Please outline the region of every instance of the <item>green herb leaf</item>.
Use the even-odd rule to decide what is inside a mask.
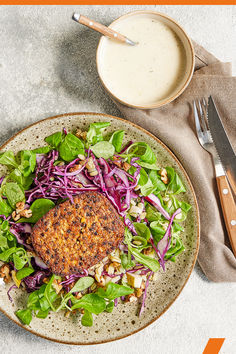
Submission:
[[[103,140],[103,136],[102,134],[103,130],[111,124],[110,122],[98,122],[90,124],[89,130],[88,130],[86,138],[88,147],[97,143],[98,142]]]
[[[83,277],[78,280],[74,286],[70,291],[70,293],[80,292],[88,288],[94,283],[94,279],[92,277],[86,276],[88,277]]]
[[[44,147],[33,149],[32,151],[37,154],[46,154],[52,150],[52,147],[50,146],[42,146]]]
[[[34,269],[31,267],[27,267],[20,269],[16,274],[16,278],[19,280],[21,280],[27,276],[28,276],[34,272]]]
[[[16,315],[20,320],[23,324],[29,325],[32,320],[32,310],[28,309],[24,309],[26,310],[19,310],[15,312]]]
[[[17,251],[17,247],[13,247],[9,249],[4,251],[1,253],[0,254],[0,260],[4,262],[7,262],[10,256],[16,252]]]
[[[61,132],[57,132],[49,136],[44,139],[51,147],[56,148],[57,148],[62,141],[62,134]]]
[[[84,146],[80,139],[78,138],[74,135],[70,133],[68,133],[65,138],[63,142],[60,144],[59,148],[59,152],[62,159],[69,162],[73,160],[77,157],[78,154],[80,154],[84,155]]]
[[[93,317],[91,313],[92,312],[90,312],[87,310],[85,310],[85,312],[81,319],[81,323],[83,326],[90,327],[93,325]]]
[[[166,190],[166,186],[161,180],[161,176],[156,172],[158,171],[153,170],[149,173],[149,177],[152,183],[155,188],[155,190],[159,192],[160,191],[164,191]]]
[[[111,313],[113,311],[114,307],[114,301],[110,301],[107,305],[106,308],[106,312]]]
[[[24,190],[28,190],[32,183],[34,178],[32,174],[28,175],[30,176],[25,177],[18,168],[15,168],[9,175],[9,180],[12,181],[13,181],[22,186]]]
[[[25,201],[25,197],[24,193],[22,189],[17,183],[13,182],[9,182],[4,185],[4,193],[10,205],[14,210],[17,203],[21,201]]]
[[[36,154],[32,151],[28,150],[24,150],[22,151],[21,152],[21,164],[19,165],[19,169],[22,173],[24,177],[28,177],[34,170],[36,165]]]
[[[0,199],[0,213],[1,215],[5,215],[7,217],[11,214],[13,210],[9,204],[6,200]]]
[[[134,143],[128,148],[127,153],[128,154],[132,154],[133,152],[133,156],[138,157],[140,157],[140,160],[146,163],[153,164],[156,162],[156,157],[152,150],[148,144],[144,142],[136,142],[138,143]]]
[[[27,308],[34,310],[36,310],[40,309],[39,298],[38,294],[38,290],[35,291],[31,293],[30,294],[27,301]]]
[[[186,192],[186,190],[180,178],[173,168],[171,167],[166,167],[166,169],[169,181],[168,186],[168,192],[174,194],[178,194],[182,192]]]
[[[135,262],[132,260],[131,259],[130,252],[127,254],[123,253],[120,255],[122,267],[125,269],[129,269],[135,266]]]
[[[115,148],[114,147],[110,142],[106,141],[101,141],[95,144],[95,145],[91,147],[91,149],[97,158],[104,157],[102,158],[107,159],[113,156],[115,152]]]
[[[137,162],[141,167],[152,170],[159,170],[159,167],[158,167],[156,162],[152,163],[151,164],[143,161],[138,160]]]
[[[125,131],[123,130],[117,130],[119,131],[115,131],[112,135],[109,141],[114,146],[116,151],[119,153],[121,150],[123,139]]]
[[[147,240],[149,240],[151,235],[150,230],[147,226],[143,223],[134,222],[133,224],[135,228],[138,235],[146,239]]]
[[[129,246],[129,249],[131,253],[135,258],[137,262],[142,264],[146,266],[153,271],[156,272],[159,270],[160,266],[159,262],[155,259],[152,258],[148,256],[143,254],[136,249]]]
[[[29,218],[21,218],[18,222],[22,223],[23,222],[31,223],[35,223],[44,215],[51,209],[55,206],[54,202],[48,199],[41,198],[36,200],[35,200],[30,207],[30,208],[32,211],[32,216]]]
[[[92,294],[87,294],[85,295],[73,305],[71,309],[73,310],[78,308],[82,308],[89,311],[90,312],[96,314],[96,315],[104,311],[106,307],[106,303],[105,300],[96,294],[94,293],[90,293]]]
[[[120,297],[121,296],[129,295],[129,294],[133,293],[133,289],[127,286],[121,285],[115,283],[109,282],[107,286],[105,291],[103,288],[99,288],[97,292],[99,296],[105,298],[109,300],[113,300]]]
[[[20,257],[17,253],[14,253],[13,256],[13,260],[15,268],[18,270],[22,269],[27,262],[27,260],[24,256],[24,258]]]
[[[14,153],[11,151],[7,151],[0,154],[0,164],[10,166],[17,168],[18,166],[18,165],[15,158]]]
[[[49,310],[44,311],[40,310],[38,310],[35,315],[36,315],[37,318],[40,318],[44,319],[48,316]]]

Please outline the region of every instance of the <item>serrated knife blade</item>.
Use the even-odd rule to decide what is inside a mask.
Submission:
[[[221,161],[225,169],[226,173],[230,183],[230,184],[236,194],[236,156],[223,125],[215,104],[213,99],[210,95],[208,102],[208,106],[207,115],[210,131],[215,145]]]

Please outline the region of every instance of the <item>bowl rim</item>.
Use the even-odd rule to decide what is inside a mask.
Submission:
[[[27,126],[20,130],[0,146],[0,151],[5,148],[8,144],[24,131],[45,121],[48,121],[63,117],[74,116],[76,117],[81,116],[98,116],[110,118],[117,120],[130,125],[134,127],[148,135],[155,140],[159,144],[170,154],[177,164],[183,173],[187,181],[190,188],[192,194],[196,212],[196,220],[197,224],[196,231],[197,240],[196,244],[196,248],[194,256],[190,270],[182,286],[177,294],[161,313],[153,318],[151,321],[135,330],[130,333],[117,337],[117,338],[93,342],[86,343],[82,342],[72,342],[64,340],[55,339],[42,334],[37,333],[35,330],[28,328],[13,318],[0,307],[0,312],[2,312],[6,317],[25,330],[26,330],[32,334],[47,340],[58,343],[62,344],[75,345],[83,345],[87,346],[107,343],[122,339],[130,336],[141,331],[153,323],[165,313],[175,301],[179,296],[188,281],[196,263],[199,250],[200,240],[200,216],[198,204],[196,195],[193,186],[189,177],[185,169],[179,160],[168,146],[164,143],[158,138],[154,135],[145,129],[134,123],[119,117],[107,114],[102,113],[90,112],[71,112],[49,117],[42,119]]]
[[[194,72],[195,64],[195,54],[192,42],[186,32],[181,25],[169,16],[163,13],[157,11],[151,10],[136,10],[127,13],[118,17],[118,18],[111,22],[111,23],[108,27],[121,20],[121,19],[129,17],[138,14],[152,14],[160,16],[168,20],[176,25],[180,29],[187,40],[191,53],[191,67],[188,75],[183,85],[176,94],[159,102],[152,104],[148,105],[135,105],[127,102],[119,98],[111,92],[104,82],[101,74],[99,70],[99,51],[102,45],[102,41],[104,37],[103,35],[99,40],[96,52],[96,62],[97,72],[101,82],[103,86],[110,96],[115,100],[124,105],[132,108],[141,109],[153,109],[161,107],[173,101],[182,94],[189,84],[192,78]]]

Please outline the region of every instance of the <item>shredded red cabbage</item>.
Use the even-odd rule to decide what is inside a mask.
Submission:
[[[145,302],[147,294],[147,291],[149,284],[150,277],[152,276],[154,272],[150,272],[150,273],[147,278],[145,286],[145,290],[143,295],[141,308],[140,309],[139,316],[141,316],[141,315],[144,310],[145,306]]]
[[[170,220],[170,216],[168,212],[162,207],[160,200],[156,195],[152,194],[149,195],[144,198],[155,207],[156,207],[157,210],[168,220]]]

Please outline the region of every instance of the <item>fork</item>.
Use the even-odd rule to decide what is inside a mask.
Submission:
[[[203,100],[193,101],[193,109],[195,121],[196,130],[199,142],[206,151],[211,154],[215,168],[216,179],[224,219],[229,238],[232,248],[233,252],[236,258],[236,229],[232,227],[232,221],[234,220],[236,213],[236,206],[234,200],[234,198],[227,180],[226,175],[219,156],[212,138],[211,133],[208,126],[207,115],[207,104],[204,98]]]

